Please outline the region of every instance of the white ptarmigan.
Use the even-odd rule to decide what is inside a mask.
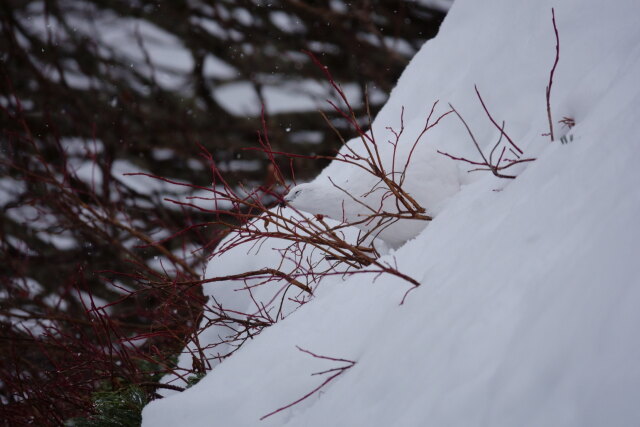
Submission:
[[[288,205],[305,212],[325,215],[338,221],[349,223],[355,223],[364,219],[374,211],[397,213],[396,201],[393,196],[388,197],[388,191],[377,177],[357,166],[343,162],[334,160],[313,181],[293,187],[285,197],[285,201]],[[397,181],[410,155],[402,188],[422,206],[430,216],[435,216],[442,208],[446,200],[459,191],[461,184],[460,172],[456,163],[438,153],[436,148],[426,140],[420,140],[411,153],[416,136],[401,139],[395,150],[391,144],[379,146],[380,158],[386,171],[392,171]],[[374,234],[395,249],[419,233],[428,225],[428,221],[403,219],[385,227],[381,227]],[[366,153],[361,139],[352,139],[341,151],[340,155],[349,155],[353,151],[365,157]],[[375,226],[374,220],[371,224],[364,223],[356,226],[366,231]]]

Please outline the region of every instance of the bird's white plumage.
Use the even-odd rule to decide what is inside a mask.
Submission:
[[[337,220],[351,223],[359,221],[376,211],[398,213],[396,201],[376,176],[354,165],[334,160],[314,181],[294,186],[285,198],[289,205],[300,210],[316,214],[322,214]],[[411,154],[402,188],[427,210],[428,215],[435,216],[442,208],[446,200],[460,189],[461,181],[458,167],[454,162],[438,153],[435,147],[426,140],[420,140]],[[391,144],[378,145],[381,159],[386,172],[393,175],[398,183],[415,139],[407,138],[401,139],[395,153]],[[393,247],[397,247],[415,236],[428,225],[427,221],[402,219],[387,227],[381,227],[379,237]],[[362,141],[357,138],[348,142],[350,149],[361,154],[366,153]],[[375,226],[375,222],[358,225],[363,229],[368,230]],[[342,154],[349,154],[348,148],[343,147]]]

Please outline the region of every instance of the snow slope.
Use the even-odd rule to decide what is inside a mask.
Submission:
[[[456,0],[437,38],[427,43],[411,62],[373,127],[381,135],[398,121],[400,107],[405,106],[406,140],[411,141],[435,99],[454,104],[486,147],[498,138],[474,95],[473,84],[477,84],[496,119],[507,121],[507,130],[534,161],[522,167],[516,180],[499,180],[487,173],[466,174],[459,163],[461,189],[450,197],[427,228],[393,253],[400,270],[419,280],[423,285],[410,293],[404,305],[398,305],[409,285],[395,278],[362,274],[323,285],[313,301],[265,331],[214,369],[192,389],[149,404],[142,413],[144,426],[509,426],[637,426],[640,419],[640,309],[640,225],[640,119],[640,49],[639,2],[620,0],[606,5],[594,0],[486,0]],[[551,98],[554,120],[572,116],[578,124],[571,130],[555,128],[570,141],[564,145],[539,135],[547,130],[544,92],[554,55],[551,7],[555,7],[562,51]],[[450,116],[423,143],[457,155],[476,156],[460,122]],[[298,399],[319,385],[323,378],[309,374],[343,365],[315,358],[296,350],[296,345],[321,355],[352,360],[357,363],[316,395],[261,422],[260,417]],[[349,171],[330,166],[323,174],[348,177]]]

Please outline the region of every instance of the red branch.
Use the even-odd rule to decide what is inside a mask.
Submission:
[[[510,137],[504,130],[504,126],[499,126],[490,113],[476,85],[473,85],[478,98],[485,112],[489,119],[492,123],[501,133],[501,135],[505,137],[509,142],[516,150],[520,154],[524,153],[514,142]]]
[[[559,61],[560,49],[560,44],[559,35],[556,23],[555,16],[555,11],[552,7],[552,20],[556,41],[556,53],[554,63],[549,76],[549,82],[546,88],[546,99],[547,111],[549,126],[549,135],[552,142],[554,141],[554,136],[553,123],[551,111],[550,99],[553,80],[556,68]]]
[[[292,407],[310,397],[319,391],[334,379],[355,365],[356,361],[319,355],[296,346],[296,348],[300,351],[310,355],[315,358],[339,362],[345,362],[347,365],[315,373],[310,375],[320,375],[332,372],[336,372],[334,374],[328,377],[318,386],[300,398],[261,417],[260,420],[263,420],[282,411]]]

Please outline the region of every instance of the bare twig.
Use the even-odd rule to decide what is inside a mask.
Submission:
[[[311,374],[312,375],[321,375],[334,372],[334,374],[328,377],[318,386],[300,398],[263,416],[259,420],[263,420],[269,417],[285,410],[305,400],[321,390],[324,387],[336,378],[355,365],[355,361],[344,359],[318,355],[309,351],[296,346],[296,348],[300,351],[310,355],[315,358],[345,363],[347,365]]]
[[[559,35],[556,23],[555,16],[555,11],[552,7],[552,20],[555,37],[556,41],[555,56],[554,62],[549,75],[549,80],[548,84],[546,88],[546,102],[548,119],[549,127],[549,135],[552,142],[554,141],[554,133],[550,99],[553,80],[556,68],[559,61],[560,49],[560,44]]]

